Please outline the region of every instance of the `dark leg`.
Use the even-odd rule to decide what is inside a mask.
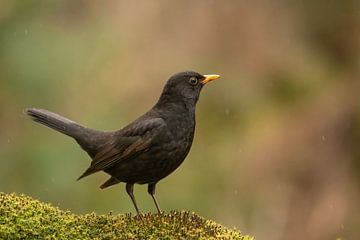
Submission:
[[[161,214],[161,211],[159,206],[155,197],[155,189],[156,183],[151,183],[153,184],[149,184],[148,187],[148,192],[151,196],[153,199],[157,209],[158,213]]]
[[[135,184],[131,183],[126,183],[126,190],[132,201],[135,208],[137,212],[137,216],[138,215],[140,216],[141,214],[138,208],[133,192],[133,185]]]

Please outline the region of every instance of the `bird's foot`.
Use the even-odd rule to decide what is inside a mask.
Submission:
[[[138,212],[137,213],[134,217],[134,219],[139,220],[143,220],[143,219],[145,215],[143,213],[139,212]]]
[[[163,211],[158,211],[157,213],[158,215],[162,215],[166,213]]]

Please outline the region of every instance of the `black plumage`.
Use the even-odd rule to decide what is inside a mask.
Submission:
[[[100,188],[105,188],[121,182],[126,182],[126,190],[132,200],[138,214],[140,213],[133,194],[133,184],[148,184],[148,192],[152,197],[159,213],[161,212],[154,195],[156,183],[171,173],[183,162],[191,147],[195,129],[195,107],[202,88],[207,82],[217,79],[220,75],[202,75],[195,72],[189,71],[174,74],[167,82],[157,103],[146,113],[125,127],[117,131],[106,132],[90,129],[57,114],[42,109],[30,108],[26,109],[26,113],[35,121],[54,129],[75,139],[78,143],[89,155],[92,159],[91,165],[78,179],[88,176],[99,171],[104,171],[111,176]]]

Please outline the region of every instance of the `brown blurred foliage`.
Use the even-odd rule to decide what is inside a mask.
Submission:
[[[222,79],[207,86],[203,91],[197,110],[197,134],[191,153],[180,169],[159,184],[157,192],[160,203],[167,210],[184,208],[241,230],[260,239],[360,239],[360,233],[360,104],[359,100],[360,80],[360,2],[355,0],[339,1],[219,1],[211,0],[189,1],[49,1],[0,1],[0,155],[2,167],[0,171],[0,192],[22,192],[79,212],[95,211],[105,213],[111,210],[122,213],[133,209],[121,185],[100,193],[96,187],[106,176],[100,174],[80,182],[73,182],[87,165],[86,156],[71,140],[33,124],[23,116],[22,109],[29,106],[45,107],[92,127],[102,129],[115,129],[124,125],[148,109],[156,100],[167,77],[176,72],[191,69],[204,73],[219,73]],[[144,187],[137,187],[140,206],[147,211],[154,210]]]

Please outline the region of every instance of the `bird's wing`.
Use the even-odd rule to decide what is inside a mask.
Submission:
[[[142,153],[147,151],[153,143],[153,139],[164,129],[161,129],[167,126],[164,120],[160,118],[154,118],[150,119],[136,122],[121,130],[121,135],[113,139],[112,141],[105,144],[99,149],[97,153],[94,157],[90,167],[78,178],[78,180],[89,175],[94,173],[100,171],[110,168],[121,161],[135,157]]]

